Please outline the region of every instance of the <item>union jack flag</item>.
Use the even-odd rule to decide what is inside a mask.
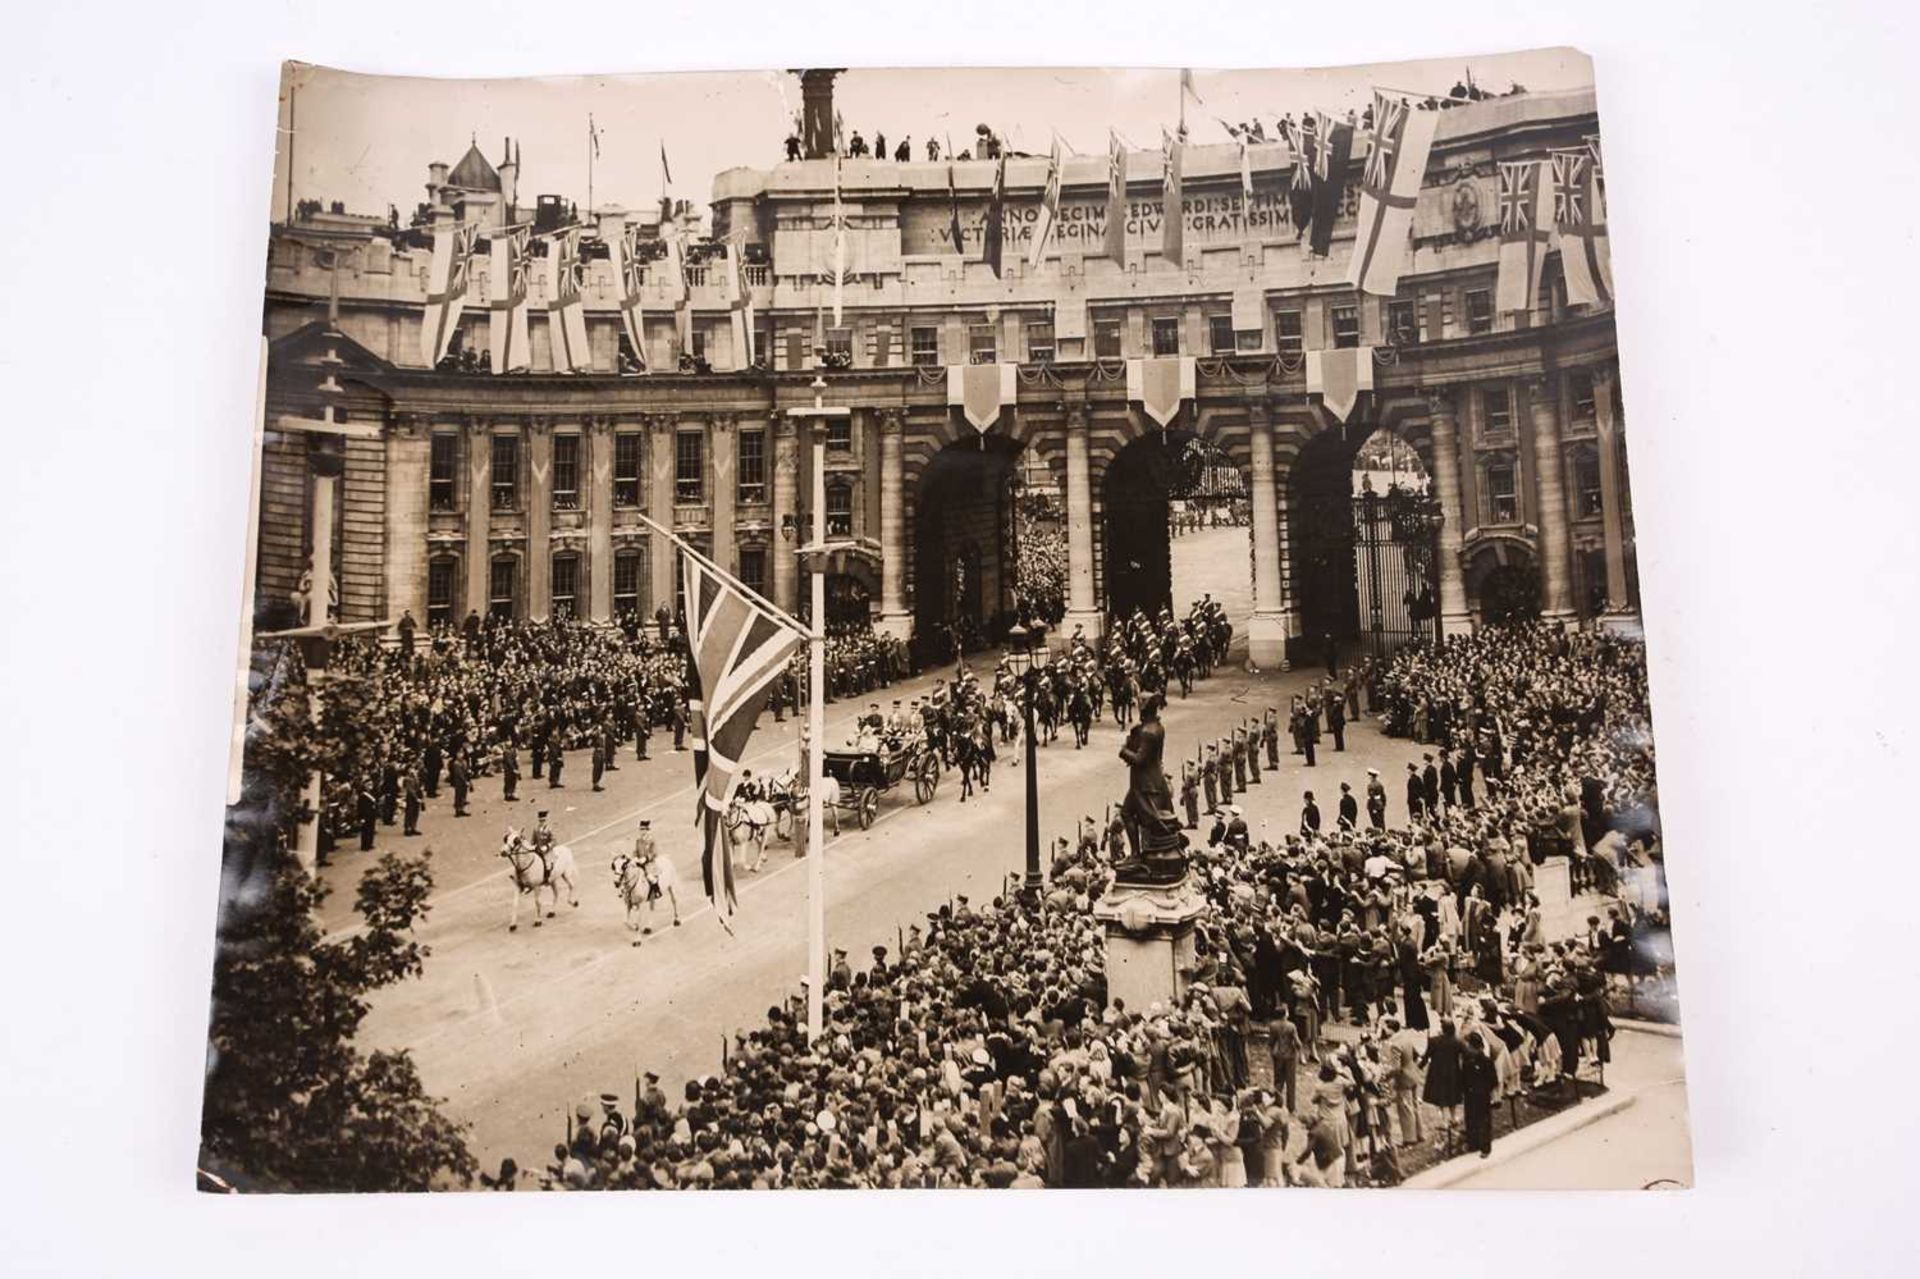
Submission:
[[[1331,177],[1331,156],[1333,149],[1330,144],[1334,134],[1334,121],[1322,111],[1317,114],[1317,126],[1316,133],[1322,144],[1315,148],[1314,163],[1315,175],[1323,181]]]
[[[681,557],[689,653],[689,744],[693,753],[697,797],[695,820],[703,829],[703,883],[716,908],[731,908],[736,899],[726,837],[717,830],[732,795],[736,772],[771,687],[803,639],[795,623],[770,611],[709,563],[683,550]]]
[[[505,301],[508,307],[518,307],[526,302],[530,294],[531,264],[531,236],[529,230],[522,228],[508,232],[507,239],[508,276]]]
[[[1533,232],[1536,195],[1537,161],[1502,162],[1499,167],[1499,183],[1497,201],[1500,230],[1503,238],[1522,238]]]
[[[1559,152],[1552,155],[1553,215],[1557,227],[1580,227],[1588,225],[1587,156],[1576,152]]]
[[[1390,181],[1393,171],[1393,163],[1399,144],[1403,120],[1407,110],[1403,103],[1376,93],[1374,100],[1374,125],[1364,177],[1365,186],[1384,191]]]

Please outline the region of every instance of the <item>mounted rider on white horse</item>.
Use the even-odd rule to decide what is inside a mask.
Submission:
[[[659,857],[648,819],[642,819],[632,853],[619,853],[610,861],[616,890],[625,907],[627,928],[632,931],[636,927],[634,914],[644,904],[650,920],[659,900],[666,898],[671,906],[673,927],[680,927],[677,893],[678,884],[677,873],[671,861]],[[652,934],[651,922],[638,929],[643,936]],[[631,944],[638,947],[641,943],[637,937]]]
[[[547,823],[547,810],[537,813],[538,823],[529,840],[518,828],[508,826],[499,855],[508,861],[515,889],[508,931],[516,931],[520,896],[532,895],[535,927],[541,926],[540,894],[544,889],[553,895],[544,918],[553,918],[560,898],[560,885],[564,883],[571,906],[578,908],[576,863],[570,846],[558,843]]]

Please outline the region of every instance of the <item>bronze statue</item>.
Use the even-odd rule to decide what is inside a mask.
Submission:
[[[1173,807],[1171,791],[1162,767],[1166,731],[1158,719],[1164,700],[1159,693],[1147,695],[1140,708],[1140,715],[1119,755],[1130,766],[1130,787],[1120,810],[1132,856],[1115,869],[1116,878],[1124,882],[1171,883],[1183,876],[1186,869],[1185,838]]]

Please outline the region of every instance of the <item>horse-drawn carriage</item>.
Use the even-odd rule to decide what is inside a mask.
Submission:
[[[913,739],[875,749],[827,749],[822,756],[823,774],[838,784],[840,798],[834,807],[851,812],[863,829],[871,827],[877,815],[879,796],[910,779],[917,804],[926,804],[935,796],[942,768],[938,754],[923,739]]]

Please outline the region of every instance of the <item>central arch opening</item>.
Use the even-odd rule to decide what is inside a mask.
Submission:
[[[997,642],[1014,618],[1016,584],[1014,553],[1015,483],[1022,444],[997,434],[954,441],[935,454],[920,476],[914,520],[914,584],[915,640],[922,662],[943,661]]]
[[[1102,483],[1105,599],[1109,616],[1125,618],[1137,609],[1152,615],[1165,607],[1179,614],[1205,595],[1223,605],[1239,636],[1244,634],[1252,608],[1250,506],[1244,470],[1214,441],[1186,430],[1175,429],[1143,435],[1124,446],[1105,468]]]

